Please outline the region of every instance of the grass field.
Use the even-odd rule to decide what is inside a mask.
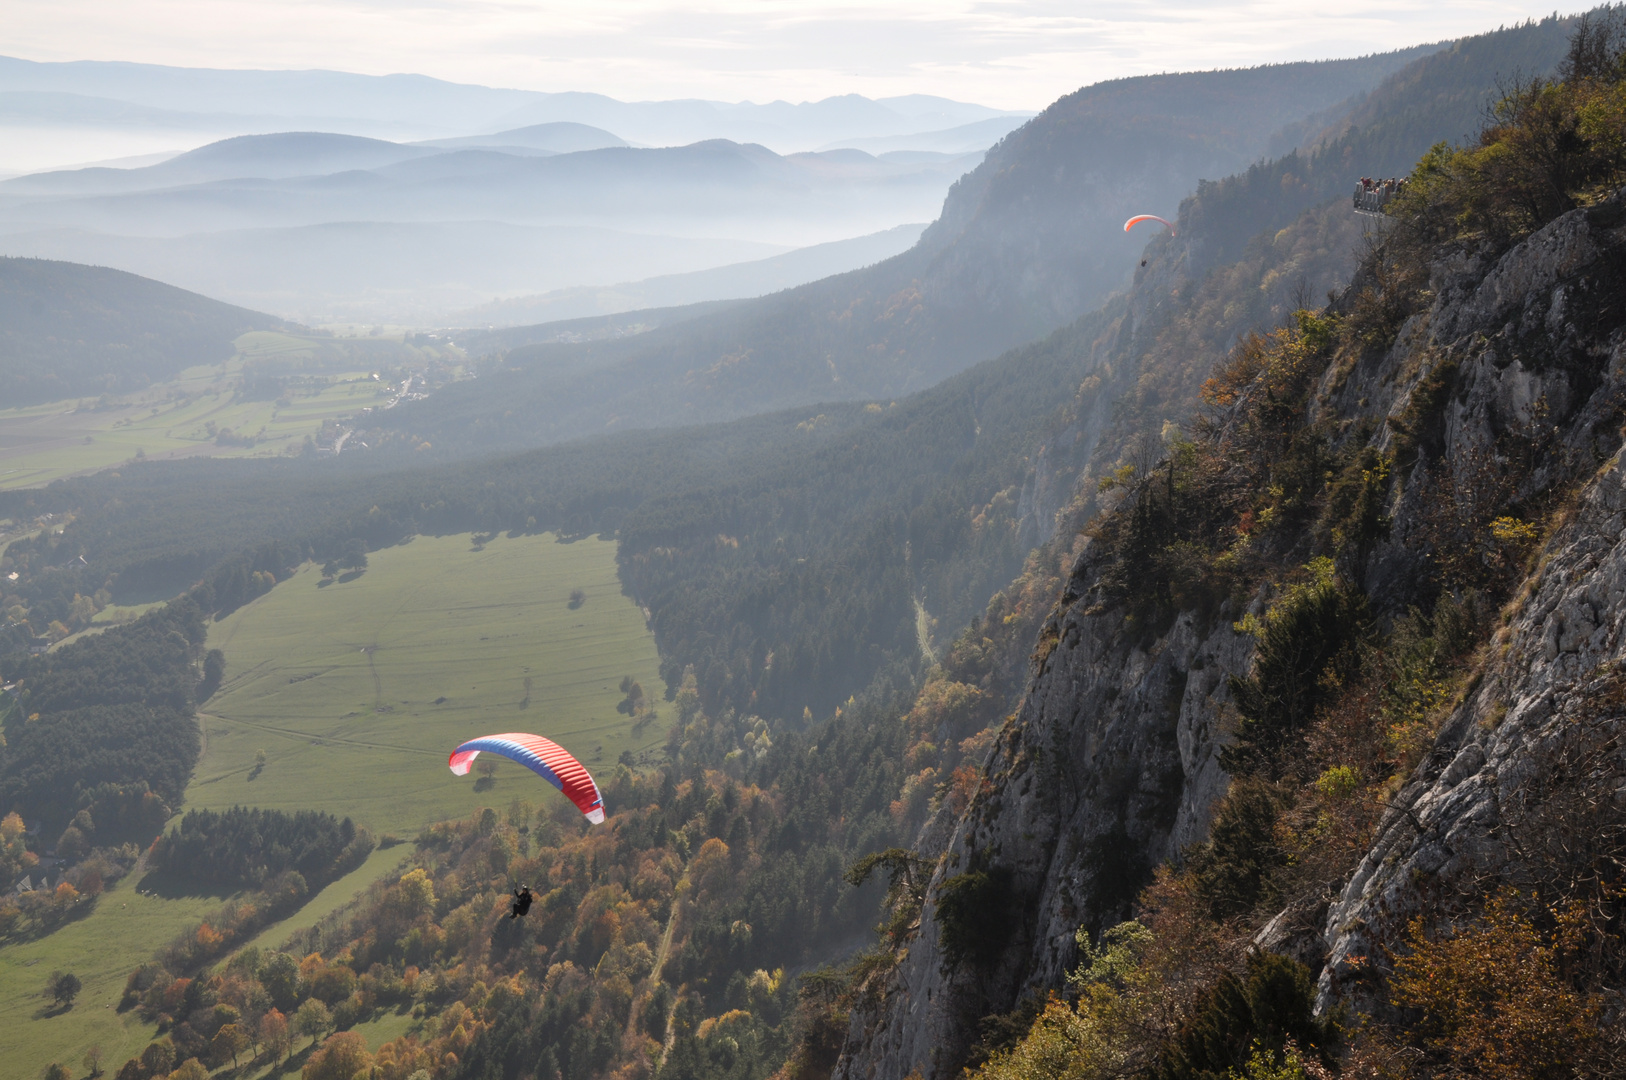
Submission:
[[[440,358],[439,352],[381,339],[351,341],[255,331],[237,339],[238,354],[223,364],[190,368],[175,379],[134,393],[106,399],[73,399],[0,411],[0,489],[40,486],[56,479],[119,465],[142,453],[148,460],[189,456],[272,456],[301,448],[306,435],[314,436],[325,420],[348,416],[389,401],[390,389],[371,375],[385,363],[413,365]],[[293,376],[309,375],[309,383],[291,386],[283,402],[238,400],[245,364]],[[222,429],[255,438],[253,446],[219,445],[215,434]]]
[[[156,1028],[132,1012],[116,1012],[126,976],[172,938],[193,928],[200,919],[226,901],[220,896],[165,898],[137,893],[138,878],[132,875],[104,894],[86,917],[37,942],[0,947],[0,1077],[34,1077],[52,1060],[73,1065],[74,1076],[82,1075],[77,1063],[93,1042],[102,1045],[109,1075],[155,1037]],[[322,890],[293,917],[266,930],[253,944],[277,946],[293,931],[315,923],[400,864],[411,853],[409,847],[376,850],[363,865]],[[53,970],[71,971],[82,979],[84,989],[71,1009],[60,1015],[47,1013],[41,990]],[[380,1034],[391,1024],[404,1028],[407,1018],[380,1017]]]
[[[621,677],[633,675],[656,700],[662,691],[654,642],[638,609],[620,593],[611,541],[589,539],[563,545],[550,536],[496,538],[477,552],[463,536],[418,539],[374,554],[361,577],[320,587],[320,572],[309,566],[210,629],[209,646],[223,649],[228,667],[223,688],[205,704],[206,749],[188,793],[188,806],[223,808],[239,803],[287,810],[318,809],[352,817],[377,832],[393,831],[409,837],[430,822],[522,797],[537,803],[560,796],[531,772],[504,761],[489,790],[476,790],[476,779],[452,777],[445,762],[452,747],[471,737],[519,729],[553,738],[597,772],[612,768],[623,750],[646,756],[662,744],[666,726],[657,720],[634,732],[631,718],[616,711]],[[567,606],[575,587],[588,594],[579,610]],[[259,748],[269,760],[256,775],[253,763]]]
[[[357,894],[390,872],[399,868],[414,850],[411,846],[396,846],[375,849],[364,863],[343,877],[328,884],[291,917],[268,927],[243,947],[251,945],[263,949],[276,949],[282,947],[293,933],[314,925],[355,898]]]
[[[563,545],[550,536],[494,539],[477,552],[466,536],[418,539],[374,554],[360,578],[319,588],[320,573],[307,567],[211,628],[209,643],[227,654],[226,684],[205,706],[206,748],[187,793],[187,807],[224,808],[234,804],[346,814],[375,831],[411,837],[423,824],[522,798],[538,804],[563,797],[530,772],[504,761],[490,786],[450,775],[445,759],[453,744],[476,735],[512,730],[536,731],[562,743],[602,776],[624,750],[651,755],[664,739],[664,719],[633,733],[632,719],[616,711],[620,678],[632,674],[657,701],[662,690],[653,640],[638,609],[619,592],[612,541],[591,539]],[[110,1073],[147,1044],[155,1030],[132,1013],[115,1012],[126,975],[160,947],[223,903],[225,898],[138,896],[134,875],[103,895],[90,915],[41,940],[0,947],[0,1077],[35,1077],[50,1061],[77,1064],[89,1044],[100,1043]],[[254,944],[273,947],[340,907],[411,854],[408,846],[377,850],[360,868],[324,889],[294,916],[263,931]],[[85,984],[79,999],[66,1014],[48,1015],[40,992],[52,970],[73,971]],[[411,1017],[389,1013],[358,1028],[374,1046],[407,1030]],[[268,764],[253,776],[255,750],[264,748]],[[263,1074],[297,1076],[296,1061]],[[577,587],[588,597],[577,610],[567,603]]]
[[[100,1044],[112,1072],[151,1041],[155,1029],[132,1012],[116,1012],[128,973],[223,902],[220,897],[186,897],[167,899],[137,894],[134,874],[103,894],[91,914],[37,941],[0,947],[0,1074],[8,1078],[36,1077],[52,1060],[71,1065],[74,1076],[84,1075],[78,1062],[89,1045]],[[55,970],[73,972],[84,985],[72,1008],[62,1014],[48,1013],[41,994],[48,975]]]

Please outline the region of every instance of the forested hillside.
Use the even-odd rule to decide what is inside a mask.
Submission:
[[[210,610],[230,610],[307,558],[332,559],[354,540],[375,548],[420,532],[507,529],[566,533],[621,529],[625,585],[651,610],[671,682],[694,664],[705,702],[793,721],[829,710],[890,666],[917,666],[1014,573],[1080,484],[1088,506],[1094,482],[1159,451],[1161,426],[1188,413],[1210,365],[1242,332],[1283,319],[1295,304],[1345,280],[1361,228],[1338,198],[1289,226],[1279,199],[1233,198],[1255,183],[1256,172],[1202,189],[1184,209],[1180,237],[1156,242],[1127,302],[914,398],[810,409],[682,432],[609,437],[489,464],[377,474],[390,459],[368,459],[360,472],[331,463],[184,463],[142,466],[0,498],[0,512],[24,521],[46,511],[75,515],[65,532],[12,543],[7,565],[26,572],[6,591],[31,624],[78,628],[75,601],[101,592],[125,602],[174,594],[208,575]],[[1418,62],[1388,95],[1388,111],[1370,110],[1365,133],[1426,143],[1428,107],[1457,101],[1435,119],[1441,132],[1460,121],[1461,103],[1495,80],[1493,66],[1518,58],[1544,63],[1557,25],[1543,23],[1474,39]],[[1056,385],[1076,388],[1058,406]]]
[[[15,685],[18,708],[5,714],[4,744],[0,744],[0,803],[31,818],[43,818],[59,832],[80,809],[100,819],[102,833],[118,843],[162,823],[179,803],[199,748],[194,713],[195,690],[202,679],[203,620],[198,607],[184,598],[131,624],[71,644],[49,655],[30,657],[25,650],[0,656],[0,680]]]
[[[234,354],[233,340],[245,331],[287,328],[283,320],[219,302],[122,271],[45,260],[0,258],[0,398],[8,407],[71,397],[127,392],[170,378],[189,366],[227,360]]]
[[[1512,83],[1473,143],[1430,150],[1350,286],[1272,333],[1246,335],[1203,383],[1199,406],[1147,466],[1125,474],[1038,636],[1027,696],[999,732],[980,789],[963,812],[943,809],[915,842],[930,880],[892,898],[891,958],[852,973],[848,1037],[835,1077],[1014,1077],[1405,1076],[1618,1076],[1620,808],[1602,793],[1620,785],[1620,581],[1622,277],[1626,254],[1622,86],[1626,84],[1626,19],[1607,9],[1579,27],[1556,78]]]
[[[1183,423],[1199,405],[1199,391],[1219,358],[1247,331],[1286,322],[1293,311],[1350,282],[1357,255],[1379,230],[1373,221],[1348,212],[1353,177],[1405,175],[1435,143],[1457,141],[1478,130],[1485,111],[1514,75],[1551,71],[1563,58],[1575,20],[1555,17],[1465,39],[1413,62],[1363,98],[1355,111],[1308,149],[1259,163],[1233,176],[1202,184],[1181,204],[1177,235],[1153,239],[1129,295],[1129,319],[1103,358],[1120,374],[1112,425],[1104,434],[1091,465],[1096,476],[1109,476],[1125,465],[1146,466],[1147,442],[1171,423]]]
[[[1107,416],[1093,349],[1112,318],[1094,316],[1042,343],[983,365],[902,403],[834,406],[673,433],[640,434],[536,452],[501,463],[363,477],[302,463],[196,462],[137,467],[0,498],[5,513],[19,517],[69,510],[77,516],[62,534],[13,542],[5,558],[27,576],[3,591],[15,598],[30,622],[72,621],[74,599],[106,588],[112,598],[143,599],[207,580],[209,610],[230,610],[304,560],[338,557],[352,539],[374,549],[425,531],[620,532],[623,585],[650,611],[671,684],[695,664],[707,703],[799,722],[805,708],[825,714],[891,664],[911,670],[1020,570],[1026,551],[1045,538]],[[1058,403],[1056,386],[1073,389]]]

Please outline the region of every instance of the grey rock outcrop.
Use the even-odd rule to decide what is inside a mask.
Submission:
[[[1056,986],[1075,957],[1074,933],[1082,922],[1114,922],[1123,915],[1144,870],[1205,833],[1209,811],[1227,783],[1217,761],[1221,709],[1228,698],[1226,675],[1246,670],[1254,643],[1224,620],[1206,631],[1189,615],[1146,647],[1127,640],[1121,613],[1096,611],[1088,594],[1070,596],[1042,633],[1055,644],[1038,660],[1026,701],[992,752],[987,770],[994,786],[954,827],[931,884],[934,894],[946,879],[979,865],[1007,872],[1022,913],[1006,925],[991,925],[986,932],[1009,939],[1002,958],[991,972],[954,971],[944,964],[940,925],[927,913],[918,936],[881,995],[855,1018],[847,1052],[835,1070],[837,1078],[901,1080],[917,1069],[928,1079],[956,1072],[984,1014],[1005,1009],[1028,988]],[[1088,584],[1096,571],[1087,554],[1074,574],[1075,584]]]
[[[1442,729],[1434,749],[1398,795],[1372,849],[1327,909],[1324,931],[1284,912],[1260,937],[1320,964],[1322,1003],[1361,1002],[1373,957],[1440,888],[1494,874],[1505,850],[1495,834],[1499,806],[1530,777],[1605,666],[1626,659],[1626,474],[1619,427],[1626,386],[1626,208],[1619,198],[1600,207],[1566,214],[1496,259],[1450,254],[1432,267],[1431,306],[1406,320],[1391,347],[1327,374],[1317,397],[1321,418],[1383,450],[1393,448],[1417,394],[1442,393],[1427,432],[1411,432],[1413,465],[1395,495],[1391,536],[1358,568],[1378,610],[1393,615],[1424,568],[1426,519],[1442,476],[1466,487],[1489,470],[1510,473],[1515,499],[1581,486],[1578,509],[1551,541],[1544,563],[1520,595],[1478,681]],[[1151,641],[1130,640],[1122,613],[1101,600],[1099,557],[1086,548],[1039,642],[1026,697],[990,754],[985,789],[959,821],[928,824],[921,849],[941,855],[929,894],[968,869],[999,870],[1010,881],[1013,917],[987,930],[1005,942],[997,962],[974,974],[946,963],[941,929],[929,899],[918,934],[895,969],[855,1012],[837,1080],[940,1080],[958,1070],[984,1016],[1008,1010],[1030,989],[1058,987],[1074,957],[1074,932],[1122,917],[1143,871],[1205,836],[1212,810],[1229,782],[1218,762],[1230,676],[1248,671],[1254,641],[1233,629],[1234,610],[1204,624],[1188,613]],[[1521,440],[1534,456],[1509,462],[1509,446]],[[1348,304],[1370,283],[1357,280],[1344,295]]]
[[[1503,809],[1555,762],[1568,738],[1586,734],[1579,727],[1600,681],[1626,654],[1626,462],[1618,454],[1589,486],[1577,514],[1551,545],[1551,554],[1507,628],[1499,634],[1489,672],[1446,722],[1432,753],[1398,797],[1376,841],[1328,913],[1326,935],[1330,954],[1319,984],[1322,1004],[1345,999],[1364,1005],[1374,962],[1381,971],[1385,947],[1397,943],[1406,922],[1439,896],[1474,891],[1503,874],[1514,855],[1498,833],[1507,820]]]
[[[1457,895],[1482,889],[1508,869],[1504,808],[1550,766],[1601,670],[1618,658],[1626,610],[1626,474],[1623,470],[1619,421],[1626,394],[1626,304],[1626,233],[1619,197],[1594,211],[1575,210],[1548,225],[1486,268],[1468,257],[1435,266],[1436,304],[1381,364],[1378,380],[1424,358],[1457,365],[1452,396],[1445,409],[1438,467],[1465,473],[1496,457],[1499,435],[1550,426],[1541,454],[1515,480],[1517,497],[1579,485],[1576,512],[1551,539],[1537,569],[1512,604],[1472,689],[1444,724],[1433,749],[1395,798],[1370,851],[1329,908],[1323,936],[1327,961],[1319,980],[1320,1004],[1372,1005],[1372,983],[1410,918]],[[1427,493],[1410,484],[1397,509],[1393,542],[1373,559],[1374,592],[1403,572]],[[1398,416],[1427,371],[1385,395],[1389,415]],[[1344,399],[1357,398],[1377,387],[1369,377],[1345,388]]]

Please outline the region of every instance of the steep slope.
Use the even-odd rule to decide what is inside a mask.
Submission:
[[[224,361],[234,354],[233,340],[245,331],[287,328],[285,321],[116,270],[43,260],[0,258],[0,390],[8,407],[72,396],[129,391],[170,377],[191,365]]]
[[[1314,137],[1308,150],[1294,150],[1217,181],[1204,182],[1180,206],[1178,237],[1157,237],[1148,245],[1130,294],[1134,326],[1118,341],[1111,363],[1136,370],[1115,406],[1117,415],[1096,456],[1096,473],[1103,475],[1135,454],[1138,443],[1170,422],[1183,423],[1197,406],[1199,389],[1216,361],[1244,332],[1280,323],[1296,305],[1312,303],[1329,289],[1346,285],[1358,254],[1380,230],[1372,219],[1353,216],[1345,209],[1353,176],[1405,176],[1432,144],[1465,140],[1480,128],[1487,104],[1510,73],[1548,73],[1563,58],[1574,20],[1551,18],[1458,41],[1407,66],[1357,102],[1348,117]]]
[[[1322,1000],[1370,1002],[1372,986],[1356,958],[1402,947],[1406,922],[1437,910],[1441,897],[1476,895],[1494,881],[1517,887],[1572,872],[1591,854],[1529,844],[1573,829],[1606,851],[1619,827],[1617,807],[1595,805],[1592,790],[1615,776],[1626,606],[1621,599],[1626,570],[1622,515],[1626,502],[1626,463],[1617,428],[1626,387],[1626,197],[1623,191],[1608,203],[1562,216],[1496,262],[1468,259],[1436,263],[1432,283],[1440,298],[1383,362],[1355,370],[1339,396],[1340,411],[1350,415],[1398,415],[1432,377],[1449,379],[1449,394],[1424,436],[1444,448],[1441,465],[1472,481],[1476,462],[1504,454],[1505,434],[1534,426],[1544,430],[1537,468],[1509,479],[1518,500],[1537,505],[1543,492],[1575,492],[1532,573],[1507,607],[1483,666],[1445,721],[1428,755],[1396,795],[1370,850],[1329,909],[1322,930],[1329,955],[1321,979]],[[1427,493],[1415,486],[1402,495],[1395,519],[1393,547],[1376,555],[1376,566],[1393,578],[1418,571],[1411,563],[1428,518]],[[1389,390],[1376,384],[1409,361],[1418,376]]]
[[[1262,1046],[1282,1063],[1286,1037],[1260,1009],[1224,1012],[1262,968],[1241,959],[1247,940],[1304,965],[1274,1007],[1285,1011],[1319,974],[1319,1008],[1351,1004],[1379,1015],[1351,1052],[1376,1075],[1434,1075],[1495,1054],[1520,1062],[1583,1060],[1611,1030],[1599,1004],[1548,1014],[1570,1041],[1537,1045],[1524,1029],[1466,1032],[1440,1010],[1510,1017],[1547,993],[1600,1004],[1618,989],[1616,874],[1621,845],[1619,728],[1623,558],[1619,542],[1626,486],[1619,426],[1626,389],[1626,191],[1561,189],[1563,203],[1532,217],[1514,204],[1553,180],[1540,167],[1477,190],[1469,168],[1511,155],[1537,123],[1528,97],[1485,136],[1486,150],[1433,159],[1396,225],[1327,312],[1239,345],[1206,382],[1201,413],[1139,460],[1117,507],[1098,520],[1038,641],[1026,696],[993,745],[982,788],[962,814],[942,810],[916,841],[934,872],[907,944],[860,991],[836,1077],[953,1076],[981,1038],[989,1076],[1023,1075],[1023,1053],[1049,1053],[1047,1069],[1113,1067],[1170,1077],[1222,1074]],[[1060,987],[1072,982],[1077,1004],[1054,1004],[1018,1049],[988,1041],[1024,995]],[[1137,915],[1166,951],[1138,945],[1110,959],[1103,931]],[[1166,985],[1142,998],[1167,1011],[1125,1016],[1137,964]],[[1507,956],[1462,951],[1515,934],[1526,934]],[[1490,192],[1476,210],[1457,203],[1469,189]],[[1562,156],[1612,153],[1584,140]],[[1155,866],[1176,864],[1138,899]]]

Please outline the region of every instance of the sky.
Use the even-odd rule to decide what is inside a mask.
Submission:
[[[0,26],[0,53],[40,61],[93,59],[223,68],[323,68],[374,74],[414,72],[459,82],[547,91],[585,90],[630,100],[694,97],[733,101],[812,100],[848,92],[874,97],[923,92],[1002,108],[1036,110],[1082,85],[1118,76],[1352,56],[1481,32],[1552,12],[1551,0],[1359,0],[1349,3],[1261,0],[1213,3],[1184,0],[874,0],[859,4],[809,0],[140,0],[4,0]]]

